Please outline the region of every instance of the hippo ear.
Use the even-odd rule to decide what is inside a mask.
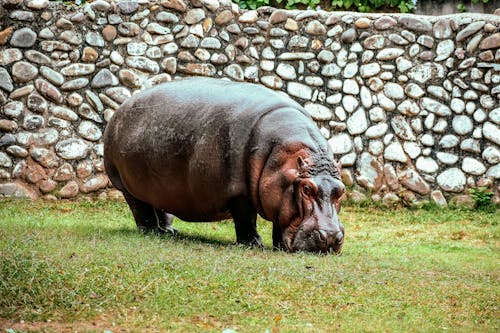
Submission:
[[[297,168],[299,171],[299,173],[302,173],[306,171],[308,167],[308,165],[306,161],[300,156],[298,157],[297,158]]]

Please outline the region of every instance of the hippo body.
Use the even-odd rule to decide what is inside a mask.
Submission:
[[[273,245],[292,251],[301,250],[326,252],[330,250],[339,251],[343,240],[343,228],[338,220],[337,213],[344,188],[339,178],[338,169],[327,143],[305,110],[290,98],[258,85],[239,83],[208,78],[190,78],[162,84],[135,95],[122,104],[108,124],[104,136],[104,158],[106,170],[113,185],[122,192],[133,213],[137,225],[141,230],[161,232],[172,230],[173,215],[187,221],[215,221],[233,217],[238,243],[262,246],[256,227],[257,214],[273,222]],[[317,191],[324,192],[320,200],[308,200],[311,191]],[[322,203],[326,197],[328,202],[326,209]]]

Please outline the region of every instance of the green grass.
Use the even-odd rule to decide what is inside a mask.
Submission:
[[[2,200],[0,207],[0,331],[84,332],[131,331],[221,332],[227,328],[241,332],[498,332],[500,328],[499,213],[452,209],[430,209],[414,210],[348,206],[340,213],[347,231],[343,255],[322,256],[304,253],[290,254],[271,250],[271,223],[259,220],[259,229],[266,246],[266,250],[252,249],[234,245],[234,230],[231,222],[193,224],[175,221],[181,235],[174,237],[160,237],[138,233],[126,204],[116,202],[40,202]]]

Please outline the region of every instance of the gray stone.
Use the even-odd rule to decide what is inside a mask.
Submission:
[[[458,33],[456,37],[457,42],[460,42],[464,40],[470,36],[474,34],[481,29],[482,29],[486,22],[482,21],[477,21],[479,22],[474,22],[469,24],[466,28],[463,29],[459,32]]]
[[[374,50],[382,49],[384,46],[385,39],[383,35],[373,35],[363,40],[363,45],[365,49]]]
[[[42,79],[37,79],[35,82],[35,86],[38,91],[45,97],[51,100],[52,101],[60,104],[63,100],[63,97],[59,90],[49,82]]]
[[[92,88],[101,88],[111,86],[115,86],[119,84],[119,81],[117,77],[109,70],[105,68],[103,69],[102,69],[96,74],[92,80],[91,85]]]
[[[12,75],[15,82],[22,83],[30,81],[35,78],[38,74],[38,68],[29,63],[22,61],[20,61],[15,63],[12,67]]]
[[[356,80],[352,79],[347,79],[345,80],[344,81],[342,91],[347,94],[355,95],[359,94],[359,86]]]
[[[76,63],[67,66],[61,69],[61,73],[66,76],[81,76],[90,74],[94,72],[95,70],[95,65],[93,64]]]
[[[490,177],[494,179],[500,179],[500,164],[498,164],[489,168],[486,174],[487,177]]]
[[[10,48],[3,50],[4,51],[0,53],[0,64],[4,65],[8,65],[12,63],[20,60],[23,58],[23,54],[20,49],[16,48]]]
[[[204,48],[211,49],[220,49],[222,45],[221,46],[221,42],[216,38],[210,37],[205,37],[201,42],[200,46]]]
[[[66,81],[61,87],[61,89],[64,91],[71,91],[78,90],[88,85],[89,84],[89,80],[86,78],[79,78],[74,80]]]
[[[237,81],[243,81],[244,79],[244,74],[243,69],[238,65],[236,64],[232,64],[225,68],[224,73],[230,77],[231,78]]]
[[[85,39],[86,43],[92,46],[99,47],[103,47],[105,44],[105,42],[103,38],[100,33],[93,31],[91,31],[86,34]]]
[[[62,75],[58,72],[50,68],[45,66],[41,66],[40,69],[40,73],[50,82],[55,85],[59,86],[63,84],[65,79],[63,75]]]
[[[476,159],[469,157],[464,157],[462,164],[462,170],[467,173],[470,174],[474,175],[479,176],[485,173],[486,172],[486,168],[483,163],[482,163]]]
[[[405,100],[397,106],[397,110],[404,115],[412,117],[413,116],[415,116],[419,114],[421,110],[417,103],[411,100]]]
[[[0,88],[7,91],[7,92],[11,92],[14,88],[12,82],[12,80],[7,70],[3,68],[0,68]]]
[[[150,73],[151,73],[155,74],[159,72],[159,64],[145,57],[141,56],[128,56],[125,61],[127,65],[133,68]]]
[[[359,102],[357,98],[351,95],[344,95],[342,98],[342,105],[346,112],[352,113],[355,109],[356,110],[359,105]]]
[[[14,31],[9,44],[15,47],[28,48],[32,47],[35,43],[36,41],[37,35],[34,31],[27,27]]]
[[[456,147],[459,143],[460,142],[459,138],[454,135],[450,134],[448,135],[443,136],[439,142],[439,145],[443,148],[451,148]]]
[[[426,19],[415,16],[404,16],[399,19],[399,23],[404,27],[408,29],[413,31],[420,32],[428,33],[432,32],[432,24],[427,20]]]
[[[465,186],[466,182],[466,178],[464,174],[460,169],[456,168],[450,168],[438,175],[436,179],[438,184],[444,191],[449,192],[462,192]]]

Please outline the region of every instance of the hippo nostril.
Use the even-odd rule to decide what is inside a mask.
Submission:
[[[337,232],[335,236],[335,243],[338,244],[342,244],[343,242],[344,237],[343,232]]]
[[[318,231],[320,239],[322,242],[326,242],[328,239],[328,235],[326,231],[324,230],[320,230]]]

